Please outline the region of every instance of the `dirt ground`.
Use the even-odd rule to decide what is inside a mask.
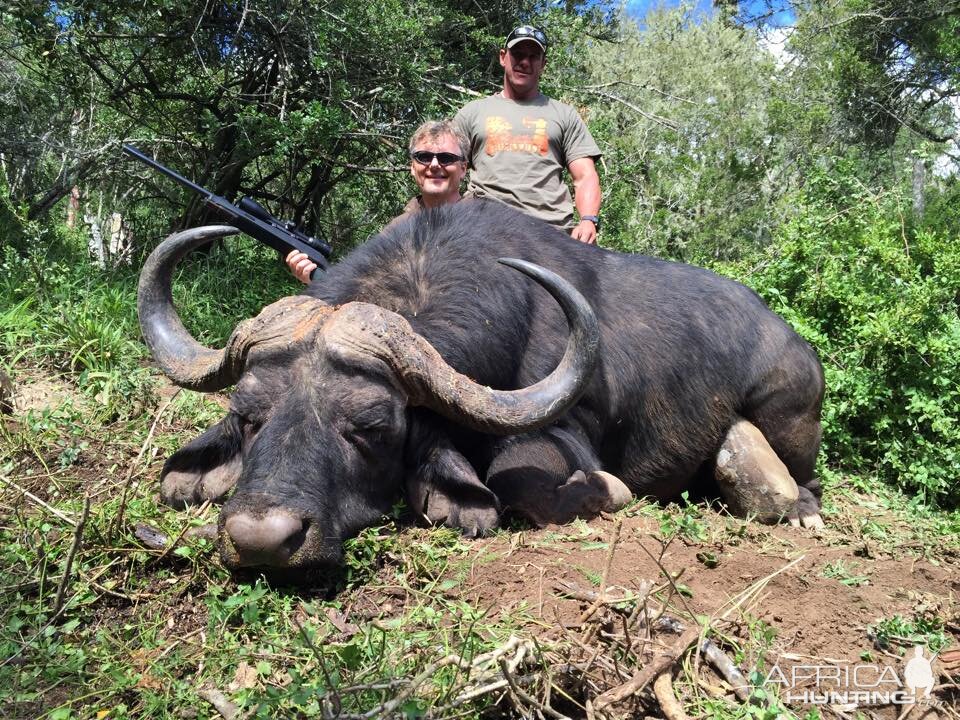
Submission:
[[[960,558],[954,551],[927,558],[918,556],[917,549],[857,538],[831,526],[819,533],[784,526],[766,527],[724,517],[706,510],[703,517],[709,530],[706,542],[674,540],[666,546],[658,539],[658,522],[641,514],[624,518],[612,556],[609,543],[614,536],[615,518],[602,517],[591,521],[574,542],[550,538],[570,528],[524,531],[505,541],[477,543],[497,559],[473,565],[464,591],[482,607],[526,606],[537,622],[540,637],[561,637],[574,627],[589,603],[568,596],[567,588],[591,589],[607,570],[606,584],[612,595],[643,594],[650,585],[662,584],[668,572],[684,593],[673,597],[668,612],[681,619],[693,615],[719,629],[743,640],[758,619],[776,632],[764,660],[767,668],[776,665],[783,674],[773,676],[782,691],[896,690],[889,667],[902,681],[905,658],[878,646],[868,627],[890,616],[940,618],[953,638],[946,648],[956,650],[960,636]],[[955,683],[959,668],[934,662],[934,672],[941,671],[941,695],[951,708],[960,708],[960,698]],[[902,706],[872,707],[870,717],[899,718]],[[864,508],[844,508],[846,520],[878,513]],[[943,708],[910,717],[956,717]],[[849,572],[846,583],[831,575],[839,567]],[[831,703],[836,712],[843,713],[842,703]],[[858,681],[850,678],[857,667]]]
[[[909,523],[867,496],[850,492],[834,500],[824,531],[748,523],[699,506],[690,511],[700,539],[679,532],[666,544],[661,526],[663,512],[638,505],[614,517],[605,516],[567,526],[516,530],[469,543],[467,570],[460,569],[449,592],[497,616],[517,612],[518,629],[541,641],[575,647],[591,605],[590,592],[606,601],[627,596],[646,598],[688,627],[708,625],[740,668],[779,668],[782,692],[858,690],[869,684],[871,690],[899,690],[904,677],[907,643],[881,648],[869,626],[894,616],[935,619],[948,638],[943,657],[933,662],[938,707],[914,709],[909,718],[960,717],[960,652],[960,619],[960,551],[956,542],[915,541]],[[345,599],[345,619],[357,623],[402,612],[403,598],[360,591]],[[182,607],[164,608],[179,632],[204,626],[203,610],[185,590]],[[62,398],[63,388],[34,384],[18,397],[18,410],[41,407]],[[582,648],[615,648],[618,620],[613,613]],[[870,718],[903,718],[906,706],[869,702],[858,709]],[[701,666],[693,676],[707,690],[730,691],[718,676]],[[140,475],[145,483],[158,476],[163,457],[155,457]],[[617,670],[614,660],[605,686],[615,685],[631,674]],[[831,703],[835,717],[856,717],[843,703]],[[78,475],[102,476],[97,467],[76,468]],[[857,683],[837,673],[862,668]],[[104,616],[131,612],[119,606],[103,608]],[[613,604],[602,602],[592,610],[606,612]],[[668,646],[671,639],[663,634],[657,647]]]
[[[952,607],[960,590],[960,575],[955,566],[914,557],[864,556],[864,546],[851,545],[838,532],[827,529],[820,537],[792,527],[748,527],[749,536],[734,544],[727,542],[686,544],[675,539],[660,558],[660,564],[690,590],[688,605],[697,614],[715,617],[726,611],[739,593],[772,574],[759,598],[742,608],[776,628],[781,651],[820,657],[857,659],[861,652],[875,649],[865,632],[866,625],[896,613],[911,617],[922,604],[932,609]],[[485,548],[502,555],[496,561],[474,565],[468,586],[480,606],[508,607],[520,603],[532,605],[534,615],[546,621],[572,621],[580,614],[582,604],[555,591],[564,584],[590,588],[589,577],[603,574],[608,548],[584,549],[573,543],[542,542],[552,529],[521,532],[509,549],[498,548],[496,543],[486,543]],[[663,546],[652,536],[658,529],[653,519],[627,516],[609,569],[608,584],[635,590],[644,580],[658,582],[663,577],[656,560]],[[823,575],[824,566],[839,561],[857,565],[857,574],[868,578],[863,586],[849,586]],[[609,539],[614,524],[611,518],[592,519],[587,538],[600,543]],[[717,563],[712,569],[696,558],[706,551],[714,553]]]

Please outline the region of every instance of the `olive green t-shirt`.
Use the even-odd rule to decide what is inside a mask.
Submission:
[[[459,111],[453,121],[470,140],[470,173],[467,192],[480,197],[489,196],[514,206],[553,225],[568,231],[573,228],[573,201],[563,178],[563,171],[572,161],[585,157],[599,157],[601,152],[575,108],[541,94],[537,98],[524,101],[511,100],[497,95],[473,101]]]

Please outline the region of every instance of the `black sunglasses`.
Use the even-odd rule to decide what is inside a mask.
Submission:
[[[530,26],[521,26],[514,29],[507,37],[504,43],[504,46],[508,45],[512,40],[519,38],[528,38],[533,39],[542,45],[545,51],[547,44],[547,38],[544,32],[538,28]]]
[[[418,151],[411,153],[411,158],[423,165],[430,165],[435,157],[440,165],[451,165],[455,163],[465,161],[462,156],[454,153],[446,152]]]

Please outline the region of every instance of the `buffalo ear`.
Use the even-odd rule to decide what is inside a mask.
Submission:
[[[500,508],[497,496],[483,484],[469,461],[453,447],[448,438],[442,433],[430,433],[431,437],[423,440],[415,455],[415,459],[406,480],[406,494],[408,504],[418,516],[433,524],[440,524],[461,529],[466,536],[474,537],[482,535],[498,526]]]
[[[207,501],[221,502],[235,485],[242,471],[241,437],[236,416],[231,414],[177,451],[166,461],[161,473],[161,499],[163,503],[177,509]]]

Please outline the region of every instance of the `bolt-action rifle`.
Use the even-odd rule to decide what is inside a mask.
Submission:
[[[304,253],[322,270],[326,270],[329,264],[327,259],[333,250],[330,245],[301,231],[291,222],[284,222],[274,217],[256,201],[248,197],[244,197],[235,205],[207,190],[152,159],[131,145],[123,143],[122,148],[123,152],[133,157],[201,196],[207,205],[214,208],[227,218],[230,224],[251,237],[281,252],[284,256],[294,249]]]

